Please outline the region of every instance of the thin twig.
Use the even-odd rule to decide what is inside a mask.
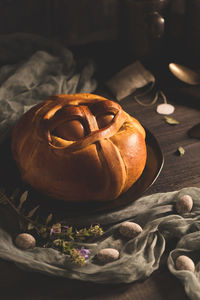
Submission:
[[[1,189],[0,191],[0,198],[2,198],[9,204],[19,217],[23,218],[25,221],[34,225],[34,227],[38,234],[40,234],[40,230],[37,228],[37,224],[31,219],[30,218],[25,216],[20,213],[20,212],[12,202],[2,191]]]

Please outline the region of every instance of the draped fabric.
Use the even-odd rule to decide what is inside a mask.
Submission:
[[[96,87],[96,82],[93,77],[94,71],[94,65],[90,60],[86,63],[81,61],[76,61],[71,51],[54,40],[31,34],[15,33],[17,34],[3,35],[0,36],[0,143],[8,136],[13,124],[17,121],[20,116],[34,105],[45,100],[52,95],[66,93],[93,92]]]
[[[92,252],[85,266],[78,266],[71,262],[68,256],[63,254],[57,250],[37,247],[31,250],[21,250],[15,246],[13,239],[18,229],[17,222],[17,218],[9,206],[2,205],[0,212],[0,257],[14,262],[21,267],[27,270],[35,270],[46,274],[59,276],[81,280],[107,284],[112,283],[129,283],[138,280],[143,280],[152,274],[152,272],[159,268],[160,259],[168,243],[172,239],[177,239],[177,245],[175,249],[170,252],[168,259],[168,267],[171,272],[182,281],[188,296],[192,299],[199,299],[200,295],[200,272],[197,267],[194,273],[186,270],[176,270],[175,263],[177,257],[184,254],[192,259],[196,265],[199,259],[200,239],[200,188],[189,187],[178,191],[166,193],[160,193],[148,196],[142,197],[120,210],[106,213],[98,213],[77,219],[71,220],[74,224],[82,224],[85,226],[95,222],[101,224],[104,230],[103,236],[96,238],[92,238],[82,245]],[[128,239],[120,235],[119,231],[119,227],[122,222],[128,220],[138,224],[144,229],[137,237]],[[193,199],[193,208],[191,212],[183,215],[176,214],[175,204],[178,198],[186,194],[190,195]],[[104,264],[99,261],[96,256],[99,250],[105,248],[114,248],[118,250],[120,255],[118,260]]]

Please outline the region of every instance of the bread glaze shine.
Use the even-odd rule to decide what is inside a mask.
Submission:
[[[48,100],[33,107],[21,117],[13,129],[11,145],[12,153],[21,174],[23,180],[29,184],[34,188],[48,196],[69,202],[108,201],[115,199],[122,193],[126,191],[136,182],[143,172],[146,163],[147,155],[145,139],[145,131],[139,122],[124,111],[119,104],[100,96],[92,94],[85,93],[83,94],[64,94],[52,96]]]

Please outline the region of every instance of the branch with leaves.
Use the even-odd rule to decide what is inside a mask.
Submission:
[[[57,222],[56,224],[52,224],[53,215],[51,212],[45,220],[45,224],[38,222],[39,216],[34,220],[33,219],[40,206],[38,205],[32,209],[25,215],[23,212],[23,206],[28,196],[28,190],[22,193],[19,199],[19,204],[15,205],[14,199],[19,195],[19,190],[15,190],[13,194],[9,197],[6,196],[3,189],[0,189],[0,204],[9,204],[10,206],[16,213],[25,226],[27,232],[37,235],[40,240],[41,246],[45,248],[51,247],[60,251],[65,254],[68,254],[76,264],[83,265],[89,257],[90,251],[84,247],[78,248],[81,242],[86,241],[91,237],[97,237],[102,236],[103,232],[102,228],[98,225],[92,225],[88,228],[83,228],[77,229],[62,223]]]
[[[9,204],[16,213],[20,218],[21,219],[26,222],[32,224],[37,232],[38,234],[40,231],[38,227],[38,224],[31,219],[31,218],[37,210],[39,207],[39,205],[35,207],[26,215],[22,214],[21,211],[22,207],[24,203],[27,199],[28,193],[28,191],[26,191],[21,195],[18,206],[15,206],[14,201],[14,200],[19,192],[19,191],[17,188],[10,197],[10,198],[6,196],[4,190],[2,189],[0,189],[0,204]]]

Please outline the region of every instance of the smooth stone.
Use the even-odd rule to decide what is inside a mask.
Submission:
[[[191,196],[189,195],[185,195],[181,196],[178,200],[177,198],[176,205],[176,209],[179,214],[183,214],[188,213],[192,210],[193,205],[193,201]]]
[[[114,261],[118,259],[119,257],[119,251],[115,249],[111,248],[103,248],[105,249],[101,249],[97,254],[97,257],[101,262],[106,263]]]
[[[195,266],[193,260],[188,257],[184,255],[179,256],[176,260],[176,264],[175,262],[177,270],[187,270],[193,272],[195,271]]]
[[[143,231],[143,230],[139,224],[133,222],[128,221],[124,222],[120,225],[119,230],[120,234],[128,238],[133,238],[137,236],[137,235]]]
[[[36,242],[35,238],[31,235],[27,233],[21,233],[16,236],[15,242],[16,246],[23,250],[32,249],[36,246]]]

